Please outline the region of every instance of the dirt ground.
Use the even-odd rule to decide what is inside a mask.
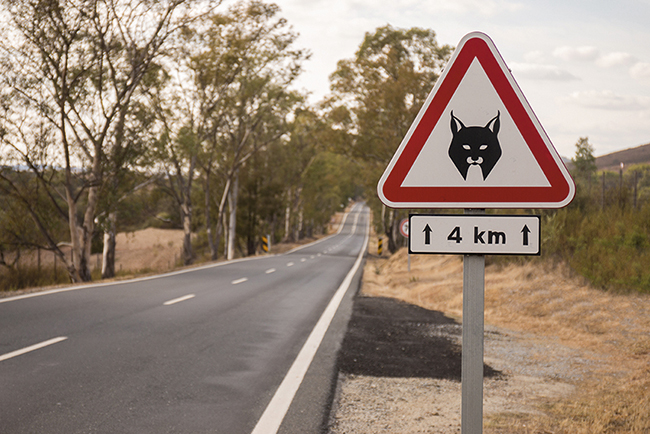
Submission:
[[[650,297],[638,295],[617,295],[593,288],[561,266],[538,261],[534,263],[490,265],[486,268],[484,422],[485,433],[650,433]],[[330,433],[460,433],[461,386],[460,381],[462,302],[462,256],[412,255],[410,273],[405,249],[388,258],[369,257],[365,267],[362,288],[356,300],[350,326],[339,357],[339,382],[330,420]]]

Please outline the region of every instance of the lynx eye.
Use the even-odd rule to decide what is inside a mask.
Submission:
[[[463,149],[467,150],[471,150],[471,148],[469,144],[465,143],[464,145],[463,143]]]
[[[488,147],[488,145],[486,144],[482,144],[479,148],[479,150],[483,151],[487,149]]]

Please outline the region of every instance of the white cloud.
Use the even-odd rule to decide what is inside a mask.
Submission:
[[[599,51],[596,47],[590,46],[574,47],[566,46],[556,48],[553,52],[553,55],[558,58],[569,61],[575,61],[573,60],[584,61],[592,61],[597,60],[600,54]]]
[[[650,63],[644,62],[639,62],[630,68],[630,74],[633,78],[640,79],[646,79],[650,78]]]
[[[507,12],[515,12],[521,10],[523,6],[522,2],[510,0],[458,0],[447,2],[435,1],[423,2],[420,0],[356,0],[350,3],[356,8],[360,10],[411,11],[418,11],[421,13],[435,15],[442,13],[464,14],[473,13],[477,13],[484,16],[493,16]]]
[[[532,63],[541,63],[546,61],[546,57],[543,51],[539,50],[535,51],[529,52],[524,55],[524,58],[527,62]]]
[[[522,63],[511,63],[511,67],[517,77],[539,80],[566,81],[578,80],[578,78],[569,72],[557,66],[544,64]]]
[[[630,53],[624,52],[612,52],[603,55],[598,58],[596,62],[599,66],[604,67],[626,66],[630,65],[636,61],[636,57]]]
[[[563,100],[583,107],[607,110],[645,110],[650,108],[650,98],[641,96],[631,95],[623,95],[607,90],[592,90],[586,91],[573,92]]]

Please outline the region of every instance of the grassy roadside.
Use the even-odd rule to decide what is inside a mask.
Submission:
[[[206,265],[212,262],[206,247],[196,252],[196,261],[191,266],[183,266],[180,258],[183,234],[182,230],[148,228],[143,230],[118,234],[116,258],[116,276],[112,279],[101,279],[101,254],[94,254],[91,261],[91,273],[95,283],[129,279]],[[56,287],[72,285],[65,269],[61,262],[56,262],[51,252],[42,251],[39,259],[36,251],[22,253],[22,262],[14,271],[0,266],[0,298],[51,289]],[[344,216],[344,212],[337,212],[330,220],[326,233],[294,242],[283,242],[272,245],[270,254],[282,254],[302,245],[310,243],[336,232]],[[225,261],[222,257],[217,261]],[[65,250],[68,256],[69,251]]]
[[[530,262],[522,264],[491,264],[486,268],[486,289],[485,312],[486,323],[526,333],[542,342],[551,341],[588,353],[591,363],[576,376],[574,392],[556,400],[540,398],[534,403],[539,411],[524,413],[503,413],[490,416],[485,421],[485,433],[650,433],[650,297],[646,295],[626,295],[610,293],[590,287],[583,279],[573,276],[564,266]],[[438,310],[458,318],[462,317],[462,257],[411,255],[411,272],[407,272],[407,253],[402,249],[389,259],[371,257],[366,267],[364,291],[374,295],[394,297],[426,308]]]

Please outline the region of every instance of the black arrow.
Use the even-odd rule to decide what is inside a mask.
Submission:
[[[432,230],[428,224],[427,224],[424,229],[423,232],[425,232],[425,239],[424,243],[427,245],[431,244],[430,243],[430,235],[432,231]]]
[[[523,244],[524,246],[528,246],[529,242],[529,233],[531,233],[530,229],[525,225],[522,230],[521,233],[523,233]]]

